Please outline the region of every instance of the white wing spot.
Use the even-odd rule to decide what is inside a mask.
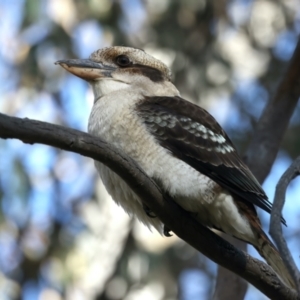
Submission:
[[[210,136],[214,136],[215,135],[213,131],[209,130],[208,129],[208,133]]]
[[[198,123],[200,125],[197,127],[198,131],[200,131],[204,133],[207,133],[207,131],[206,127]]]
[[[213,136],[209,139],[211,139],[211,141],[216,142],[217,140],[217,136],[213,135],[215,136]]]
[[[225,139],[222,135],[218,134],[213,135],[210,139],[214,142],[218,142],[217,143],[221,144],[227,141]]]
[[[220,134],[216,134],[211,130],[207,128],[203,125],[197,122],[191,122],[190,123],[191,119],[187,117],[182,117],[181,116],[180,121],[186,123],[181,126],[192,134],[193,134],[197,137],[201,137],[200,136],[204,139],[208,139],[208,138],[212,141],[217,143],[222,144],[226,142],[226,139]],[[232,147],[228,146],[224,148],[220,147],[215,148],[217,152],[226,153],[226,152],[230,152],[234,150]],[[175,123],[177,121],[175,121],[173,117],[170,121]],[[173,126],[169,125],[167,126],[171,128],[175,126],[175,124]]]
[[[225,154],[226,152],[230,153],[230,152],[234,151],[234,148],[229,145],[225,145],[223,146],[217,146],[215,149],[215,151]]]
[[[229,145],[227,145],[225,146],[227,151],[230,152],[234,151],[234,148]]]
[[[225,143],[226,141],[226,140],[222,135],[218,135],[218,140],[216,140],[220,143]]]

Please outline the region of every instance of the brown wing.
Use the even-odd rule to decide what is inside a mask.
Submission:
[[[175,156],[184,161],[203,174],[209,177],[228,190],[232,193],[270,213],[272,206],[262,188],[247,166],[243,163],[231,141],[224,131],[214,118],[205,110],[179,97],[147,97],[137,104],[136,110],[149,130],[156,138],[161,145],[166,148]]]

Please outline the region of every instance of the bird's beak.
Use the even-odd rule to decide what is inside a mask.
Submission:
[[[89,59],[68,59],[66,60],[60,60],[55,63],[60,65],[65,69],[71,73],[85,80],[90,81],[96,80],[100,78],[107,78],[111,77],[111,73],[117,69],[114,67],[105,65],[102,63],[93,61]]]

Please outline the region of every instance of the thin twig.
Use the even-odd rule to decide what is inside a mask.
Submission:
[[[285,197],[287,188],[290,183],[296,176],[300,175],[300,155],[291,165],[285,172],[280,179],[276,187],[275,197],[271,214],[271,218],[269,232],[276,244],[283,260],[290,273],[297,284],[298,290],[299,295],[300,293],[300,273],[290,252],[286,242],[283,235],[281,224],[281,219],[282,211],[285,201]]]

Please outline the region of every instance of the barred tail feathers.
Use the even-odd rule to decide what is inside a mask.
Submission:
[[[296,285],[293,279],[283,261],[277,249],[276,248],[261,228],[261,224],[256,212],[254,206],[248,203],[237,197],[234,199],[240,213],[247,219],[252,230],[253,237],[247,239],[243,238],[243,240],[253,245],[259,253],[273,269],[284,282],[288,286],[295,289]]]

